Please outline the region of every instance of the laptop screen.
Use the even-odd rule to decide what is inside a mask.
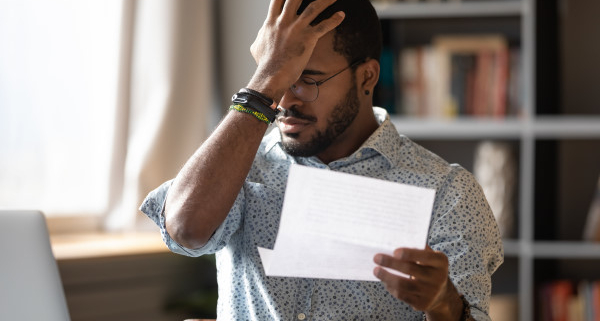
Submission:
[[[59,321],[70,320],[62,285],[56,262],[51,249],[46,222],[42,213],[38,211],[0,211],[0,320],[40,320]]]

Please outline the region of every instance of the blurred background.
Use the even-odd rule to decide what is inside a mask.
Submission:
[[[38,209],[45,212],[73,320],[168,320],[196,317],[215,317],[216,287],[214,258],[189,259],[168,252],[154,224],[137,210],[146,194],[174,176],[186,160],[209,134],[227,110],[231,95],[248,82],[256,66],[248,50],[266,15],[269,0],[0,0],[0,209]],[[506,261],[494,277],[493,320],[560,320],[549,306],[558,304],[570,320],[592,320],[600,315],[600,245],[600,90],[599,2],[584,0],[409,0],[405,1],[373,1],[381,19],[384,38],[381,77],[375,92],[375,104],[387,109],[399,131],[451,162],[456,162],[473,172],[481,183],[503,233]]]

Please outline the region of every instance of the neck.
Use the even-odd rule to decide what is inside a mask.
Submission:
[[[324,164],[328,164],[334,161],[348,156],[355,152],[373,133],[379,126],[374,114],[372,106],[363,106],[353,122],[344,132],[340,134],[332,144],[324,151],[316,155]]]

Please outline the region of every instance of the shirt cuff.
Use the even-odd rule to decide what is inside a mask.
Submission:
[[[141,205],[140,210],[152,220],[153,220],[160,230],[163,241],[172,252],[183,255],[195,257],[207,254],[214,253],[213,248],[216,248],[218,241],[223,232],[223,224],[218,228],[205,245],[200,248],[192,249],[186,247],[173,240],[166,229],[166,220],[164,214],[164,209],[167,196],[173,181],[173,179],[164,183],[154,190],[150,192]]]

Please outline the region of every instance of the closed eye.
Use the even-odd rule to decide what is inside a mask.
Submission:
[[[300,79],[303,84],[309,85],[313,85],[317,83],[317,81],[309,77],[303,77]]]

